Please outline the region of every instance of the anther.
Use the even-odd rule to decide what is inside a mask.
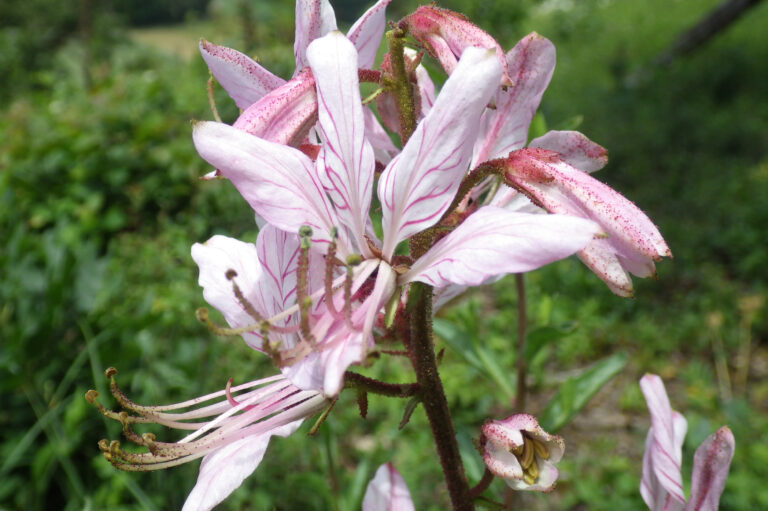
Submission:
[[[310,226],[304,225],[299,228],[298,233],[301,238],[309,238],[312,236],[313,232],[312,228]]]
[[[519,459],[523,468],[523,469],[527,469],[533,463],[534,459],[534,449],[530,439],[524,438],[523,452]]]
[[[225,277],[230,281],[234,279],[238,275],[236,271],[233,269],[228,269],[225,273]]]
[[[534,479],[534,480],[538,478],[539,474],[539,471],[538,466],[535,460],[533,460],[531,464],[526,470],[527,473],[531,475]]]
[[[109,368],[105,370],[105,374],[107,378],[111,378],[116,375],[118,371],[113,367],[109,367]]]
[[[358,254],[350,254],[346,259],[346,264],[349,266],[354,267],[358,265],[362,262],[362,257]]]
[[[91,404],[96,404],[96,401],[99,395],[98,391],[91,389],[86,392],[85,397],[86,401]]]
[[[545,444],[540,441],[535,439],[531,439],[534,449],[536,455],[541,458],[545,460],[549,458],[549,452]]]

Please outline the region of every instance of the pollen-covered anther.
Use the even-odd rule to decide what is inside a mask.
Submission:
[[[523,444],[510,448],[510,453],[516,456],[523,471],[523,479],[528,484],[534,484],[538,478],[539,474],[539,468],[536,457],[545,460],[549,458],[549,451],[543,443],[523,433]]]

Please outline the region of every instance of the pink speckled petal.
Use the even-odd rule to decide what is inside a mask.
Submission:
[[[691,496],[685,508],[686,511],[717,511],[735,449],[735,439],[730,429],[725,425],[705,440],[696,451],[694,458],[691,491]]]
[[[605,166],[608,160],[607,151],[601,146],[593,142],[580,132],[574,131],[557,131],[553,130],[531,141],[528,146],[549,150],[557,152],[562,160],[574,167],[585,172],[594,172]]]
[[[239,108],[245,109],[273,90],[284,84],[285,80],[271,73],[247,56],[235,50],[214,44],[202,39],[198,45],[202,56],[213,75],[234,101]]]
[[[350,29],[347,35],[349,39],[354,45],[357,50],[359,57],[359,66],[362,68],[372,68],[374,63],[378,48],[382,40],[386,22],[386,7],[392,0],[380,0],[366,11],[353,25]]]
[[[460,57],[467,48],[471,47],[493,49],[502,69],[501,82],[504,86],[512,83],[507,72],[507,63],[504,57],[502,48],[495,39],[486,32],[470,22],[461,14],[432,5],[420,7],[412,14],[406,18],[410,34],[419,41],[422,45],[431,55],[439,60],[447,74],[453,74]]]
[[[318,106],[314,79],[311,72],[307,69],[288,82],[272,91],[246,109],[239,117],[233,126],[252,135],[281,144],[297,146],[305,139],[310,129],[316,123]]]
[[[481,130],[474,149],[473,167],[485,161],[506,156],[510,152],[524,146],[527,140],[529,127],[544,92],[549,83],[555,67],[555,47],[549,40],[534,32],[525,37],[512,49],[506,54],[506,60],[513,85],[504,90],[500,90],[496,95],[496,109],[486,111],[481,124]]]
[[[307,48],[312,41],[323,36],[337,28],[334,10],[328,0],[297,0],[295,9],[296,17],[294,52],[296,67],[294,75],[298,73],[309,65],[306,56]]]
[[[450,204],[467,169],[471,155],[473,138],[476,131],[480,115],[498,84],[500,69],[492,51],[474,48],[468,48],[462,57],[457,71],[446,82],[434,105],[427,116],[418,126],[401,153],[393,159],[383,172],[379,182],[378,194],[382,204],[384,239],[383,253],[385,258],[389,258],[400,241],[431,226],[438,221]]]
[[[512,152],[504,161],[507,171],[506,182],[524,193],[549,212],[573,215],[591,219],[600,225],[608,236],[604,243],[596,243],[582,256],[586,264],[618,294],[631,295],[631,286],[626,285],[626,276],[616,268],[617,261],[623,269],[642,277],[652,275],[654,271],[653,262],[672,255],[658,229],[645,214],[630,201],[608,186],[561,160],[557,153],[539,148],[527,148]]]

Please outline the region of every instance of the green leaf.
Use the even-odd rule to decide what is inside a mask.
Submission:
[[[550,325],[542,326],[529,330],[526,337],[526,343],[524,351],[524,355],[526,362],[530,364],[536,356],[545,346],[554,341],[564,338],[575,330],[576,324],[572,322],[559,325]]]
[[[512,379],[508,372],[499,365],[493,353],[479,344],[476,338],[459,327],[445,320],[435,319],[433,325],[434,332],[451,348],[467,362],[499,387],[509,399],[514,396],[514,389],[510,383]]]
[[[538,418],[543,429],[549,432],[556,432],[571,420],[573,416],[585,406],[596,392],[600,389],[626,365],[626,354],[618,353],[596,363],[579,375],[568,379],[561,385],[559,390]]]

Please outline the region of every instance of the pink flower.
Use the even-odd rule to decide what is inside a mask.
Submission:
[[[654,262],[672,255],[656,227],[641,210],[620,194],[587,174],[603,167],[607,161],[606,151],[580,133],[572,131],[551,131],[531,141],[525,149],[530,124],[554,70],[555,50],[551,42],[536,33],[531,33],[520,41],[505,57],[514,86],[497,91],[495,98],[496,110],[486,110],[474,148],[473,167],[485,162],[497,165],[505,170],[505,183],[524,194],[536,205],[552,213],[566,214],[591,219],[600,225],[608,237],[593,240],[578,254],[579,258],[605,282],[615,294],[631,297],[633,289],[630,273],[640,277],[655,276]],[[505,206],[516,194],[504,186],[490,204]],[[512,207],[525,206],[519,200]]]
[[[687,427],[685,417],[671,409],[662,379],[657,375],[647,374],[640,380],[640,386],[646,400],[651,416],[651,425],[646,440],[643,461],[643,473],[640,491],[645,502],[652,511],[717,511],[735,448],[735,440],[729,428],[724,426],[705,440],[695,452],[690,500],[686,501],[683,489],[681,472],[682,446]]]
[[[407,485],[402,477],[389,462],[380,466],[372,480],[368,484],[362,504],[362,511],[414,511],[414,506]]]
[[[527,414],[517,414],[500,421],[492,420],[485,423],[482,428],[483,438],[485,442],[483,458],[488,469],[495,475],[505,480],[508,486],[516,490],[551,491],[558,476],[558,472],[554,465],[562,458],[564,451],[564,443],[561,437],[549,434],[540,427],[535,417]]]
[[[377,272],[372,292],[355,312],[361,321],[352,324],[361,337],[345,349],[345,364],[360,362],[372,341],[372,329],[377,315],[398,288],[416,280],[440,287],[451,284],[476,285],[506,273],[528,271],[569,255],[586,245],[600,230],[593,222],[563,215],[525,215],[490,206],[479,209],[416,261],[396,261],[393,256],[399,243],[436,224],[449,207],[469,166],[476,131],[486,104],[497,88],[501,70],[492,50],[468,48],[432,106],[400,153],[391,160],[380,176],[377,193],[382,206],[383,240],[378,244],[369,217],[375,165],[372,147],[365,135],[364,116],[359,94],[357,53],[350,40],[336,31],[310,43],[306,55],[316,83],[318,102],[318,132],[322,145],[316,161],[294,148],[261,139],[221,123],[205,122],[195,125],[194,140],[199,153],[231,181],[262,219],[285,232],[296,233],[303,225],[313,228],[312,242],[321,250],[331,242],[333,229],[338,228],[337,252],[342,258],[357,253],[364,259],[359,271]],[[345,365],[335,364],[333,381],[340,381]]]

